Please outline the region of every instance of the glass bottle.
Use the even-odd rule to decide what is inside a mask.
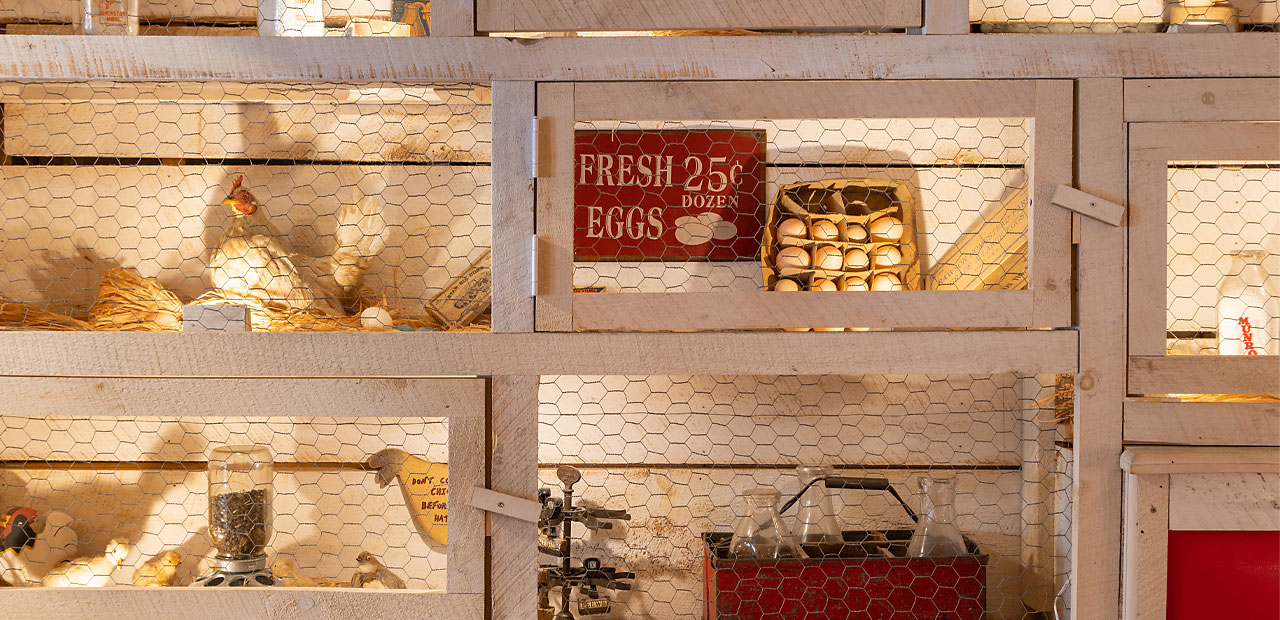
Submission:
[[[797,526],[794,538],[801,544],[839,544],[843,542],[840,524],[836,517],[830,493],[823,481],[834,473],[830,466],[800,466],[798,472],[802,488],[816,480],[813,485],[808,487],[801,496],[801,506],[797,513]]]
[[[767,488],[756,488],[748,491],[744,497],[747,513],[739,522],[729,547],[729,557],[735,559],[747,559],[770,560],[804,557],[781,518],[778,510],[780,494],[778,490]]]
[[[1245,249],[1233,253],[1230,271],[1218,286],[1219,298],[1217,306],[1218,320],[1218,347],[1220,355],[1261,355],[1278,354],[1277,331],[1280,326],[1280,312],[1275,308],[1280,302],[1280,293],[1276,292],[1263,266],[1266,253],[1259,249]]]
[[[211,450],[208,464],[209,540],[217,552],[215,558],[221,563],[249,563],[231,567],[232,572],[243,572],[257,569],[258,559],[265,566],[267,546],[271,538],[273,465],[271,452],[265,446],[226,446]]]
[[[920,518],[915,531],[908,544],[908,556],[913,558],[928,557],[953,557],[967,554],[963,538],[954,524],[955,515],[954,504],[954,486],[950,480],[922,477],[919,481],[918,495],[924,516]]]
[[[82,13],[76,29],[78,34],[91,35],[139,35],[139,0],[82,0]]]

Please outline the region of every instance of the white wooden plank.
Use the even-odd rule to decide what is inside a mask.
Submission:
[[[1280,475],[1273,473],[1239,473],[1181,474],[1170,474],[1169,509],[1169,530],[1214,531],[1272,531],[1280,529]]]
[[[1052,206],[1052,194],[1058,186],[1071,183],[1073,155],[1073,120],[1074,84],[1068,81],[1040,81],[1035,84],[1034,154],[1030,173],[1032,210],[1029,237],[1029,287],[1033,294],[1033,325],[1040,327],[1063,327],[1071,325],[1071,219],[1068,213]]]
[[[1120,599],[1120,566],[1116,561],[1116,550],[1121,546],[1121,492],[1123,484],[1117,464],[1121,449],[1122,421],[1121,399],[1125,393],[1125,295],[1126,259],[1124,230],[1090,218],[1082,222],[1078,261],[1081,370],[1076,379],[1072,486],[1071,551],[1072,617],[1114,618]],[[1117,199],[1124,195],[1126,185],[1125,164],[1127,160],[1120,80],[1083,80],[1080,84],[1079,189],[1102,198]]]
[[[1128,364],[1129,394],[1136,395],[1193,394],[1280,394],[1280,356],[1171,356],[1131,357]]]
[[[573,329],[578,330],[697,330],[819,327],[926,328],[957,327],[1006,327],[1027,326],[1031,321],[1031,293],[1027,291],[959,291],[825,292],[809,291],[790,293],[757,290],[728,292],[589,294],[575,295],[573,302]]]
[[[923,26],[920,30],[920,34],[933,35],[955,35],[968,34],[970,30],[970,14],[968,0],[924,0]]]
[[[492,491],[483,487],[474,487],[471,492],[469,505],[488,512],[536,524],[541,513],[542,506],[539,502]]]
[[[155,588],[77,589],[14,588],[6,603],[13,613],[35,620],[98,616],[110,617],[179,616],[192,620],[219,620],[227,618],[286,620],[336,620],[364,615],[381,618],[410,617],[428,620],[480,620],[484,615],[484,595],[460,595],[399,591],[360,591],[323,588],[297,589],[264,588],[220,589]]]
[[[1168,306],[1167,289],[1168,254],[1167,249],[1167,188],[1167,166],[1165,162],[1134,160],[1129,161],[1128,240],[1129,250],[1128,317],[1128,343],[1130,355],[1161,356],[1165,354],[1167,345],[1165,315]],[[1131,384],[1131,393],[1145,393],[1135,391]]]
[[[1060,185],[1055,191],[1053,198],[1053,204],[1093,218],[1118,227],[1122,220],[1125,210],[1123,206],[1085,193],[1066,185]]]
[[[1189,122],[1185,123],[1134,123],[1130,130],[1131,152],[1134,159],[1159,163],[1174,161],[1212,162],[1223,161],[1280,161],[1280,122]]]
[[[469,37],[475,35],[475,17],[476,2],[472,0],[434,0],[430,5],[430,24],[431,36],[440,37]]]
[[[623,0],[477,0],[478,30],[492,32],[538,31],[740,29],[751,28],[787,29],[801,28],[904,27],[920,25],[921,9],[919,3],[897,2],[890,0],[863,0],[853,3],[836,0],[767,0],[748,4],[729,0],[706,0],[693,5],[672,0],[652,0],[642,5]]]
[[[1166,616],[1168,535],[1169,527],[1169,475],[1131,475],[1127,476],[1124,511],[1126,529],[1123,548],[1124,578],[1123,618],[1127,620],[1163,620]]]
[[[534,301],[531,295],[533,272],[531,241],[535,233],[534,217],[536,194],[530,172],[533,142],[531,118],[535,110],[535,85],[531,82],[496,82],[493,87],[497,104],[494,118],[496,174],[493,179],[493,196],[492,218],[494,222],[492,330],[496,332],[529,332],[534,330]]]
[[[442,333],[433,334],[355,333],[271,334],[61,333],[11,332],[0,334],[0,376],[111,376],[330,377],[546,374],[777,374],[780,370],[793,374],[988,373],[1014,371],[1033,373],[1074,373],[1077,368],[1077,334],[1072,330],[997,331],[795,333],[519,334]],[[814,356],[818,349],[856,351],[858,355]]]
[[[520,376],[498,376],[491,379],[492,398],[490,487],[496,492],[522,497],[535,498],[538,488],[537,464],[539,439],[537,427],[538,379],[535,375]],[[491,597],[492,617],[496,620],[523,620],[536,615],[538,554],[536,548],[537,524],[500,515],[490,517],[491,531]]]
[[[484,449],[485,420],[476,417],[451,419],[449,426],[449,481],[447,567],[447,580],[446,591],[451,594],[483,594],[485,590],[485,578],[487,561],[485,552],[486,514],[470,505],[470,491],[477,486],[482,486],[486,478],[487,455]]]
[[[1158,402],[1128,399],[1124,404],[1124,439],[1126,443],[1141,443],[1198,445],[1280,446],[1280,402],[1265,403],[1195,402]]]
[[[1280,78],[1256,78],[1250,79],[1138,80],[1130,80],[1125,82],[1125,119],[1130,122],[1177,121],[1280,121],[1280,106],[1274,105],[1280,94]]]
[[[861,35],[815,36],[552,38],[531,44],[483,37],[361,38],[323,39],[254,37],[221,38],[119,37],[54,37],[38,39],[17,35],[0,38],[0,79],[237,80],[270,81],[413,80],[603,80],[624,78],[745,80],[762,79],[952,79],[1134,77],[1272,77],[1280,73],[1280,59],[1271,53],[1280,43],[1280,33],[1248,33],[1173,37],[1163,34],[989,37],[869,37]]]
[[[537,263],[534,267],[537,285],[535,305],[535,324],[538,331],[564,331],[571,328],[573,290],[573,155],[576,84],[543,84],[538,86],[537,111],[539,119],[538,145],[539,168],[545,165],[546,177],[537,180]]]
[[[183,417],[224,416],[277,417],[329,415],[387,417],[410,416],[447,417],[478,417],[484,415],[484,390],[480,381],[441,379],[307,379],[281,378],[258,380],[230,379],[147,379],[0,377],[0,414],[55,415],[72,413],[82,416],[134,416]]]
[[[140,0],[140,15],[143,20],[154,22],[163,22],[171,20],[179,22],[226,23],[255,22],[257,13],[257,2],[253,0]],[[74,0],[13,0],[0,9],[0,22],[20,20],[36,20],[50,22],[75,22],[81,5]],[[352,17],[390,16],[392,0],[324,0],[323,13],[328,21],[341,23]]]
[[[1121,457],[1121,466],[1127,473],[1144,475],[1153,474],[1258,472],[1280,473],[1280,449],[1272,447],[1192,447],[1148,446],[1128,448]]]

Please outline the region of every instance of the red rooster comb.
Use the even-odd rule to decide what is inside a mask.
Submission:
[[[244,215],[249,215],[255,212],[258,206],[255,197],[247,189],[242,186],[243,180],[243,175],[238,175],[234,181],[231,189],[223,203],[230,206],[237,213]]]

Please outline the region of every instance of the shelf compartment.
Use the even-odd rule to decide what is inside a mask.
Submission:
[[[31,327],[23,313],[49,312],[71,317],[58,326],[56,317],[41,317],[50,327],[171,331],[181,324],[180,306],[206,295],[252,308],[254,329],[297,330],[389,328],[481,329],[488,323],[478,312],[454,313],[478,279],[488,273],[490,178],[490,103],[488,87],[468,84],[390,84],[89,83],[76,85],[7,83],[1,87],[5,126],[4,163],[0,170],[3,253],[0,282],[6,329]],[[237,216],[225,201],[240,178],[259,206],[253,216]],[[392,314],[392,321],[360,321],[359,311],[377,305]]]

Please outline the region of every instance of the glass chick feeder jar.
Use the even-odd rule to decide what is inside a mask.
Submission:
[[[209,540],[216,553],[213,559],[213,572],[196,580],[194,585],[208,587],[249,587],[274,585],[274,579],[267,565],[267,548],[271,538],[273,465],[271,451],[263,446],[225,446],[211,451],[208,461]]]

